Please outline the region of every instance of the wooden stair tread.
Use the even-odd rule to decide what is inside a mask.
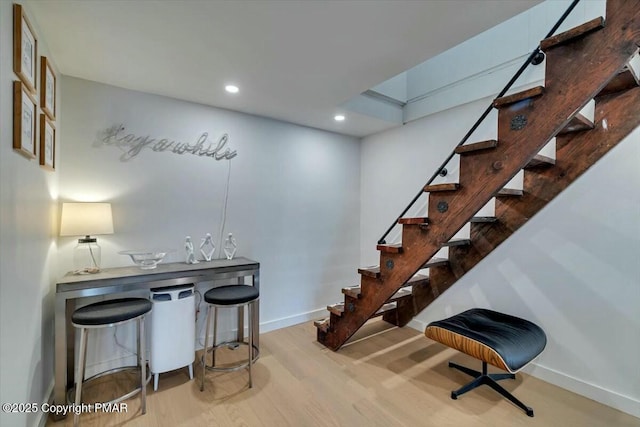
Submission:
[[[373,318],[382,315],[387,312],[396,308],[397,308],[397,299],[403,298],[411,296],[411,290],[404,290],[401,295],[397,296],[400,292],[400,291],[395,294],[388,301],[384,303],[382,307],[373,314],[370,318]],[[344,313],[344,303],[337,303],[332,305],[327,306],[327,310],[337,316],[342,316]]]
[[[326,319],[322,319],[314,321],[314,326],[320,330],[324,332],[327,332],[329,328],[330,320],[329,318],[324,318]]]
[[[382,307],[375,312],[370,318],[372,318],[380,316],[384,314],[389,311],[393,310],[397,308],[397,302],[393,301],[395,302],[384,303]]]
[[[538,86],[533,88],[522,91],[514,94],[501,97],[494,100],[493,105],[496,108],[507,106],[523,100],[535,97],[540,96],[544,93],[544,86]]]
[[[563,130],[558,133],[559,135],[586,130],[593,129],[594,127],[594,123],[582,114],[578,113],[571,120]]]
[[[420,268],[428,268],[440,266],[449,264],[449,260],[446,258],[436,257],[434,257],[430,259]]]
[[[472,223],[492,223],[497,221],[497,218],[494,216],[475,216],[477,217],[473,217],[470,221]]]
[[[421,274],[416,274],[404,284],[402,285],[401,289],[411,286],[429,282],[429,277],[425,275]],[[361,291],[361,286],[359,285],[354,286],[342,288],[342,293],[351,297],[355,298],[359,298]]]
[[[401,243],[398,243],[394,244],[378,244],[377,246],[377,250],[378,250],[385,253],[402,253],[403,251],[402,245]]]
[[[428,185],[424,187],[424,191],[427,192],[451,191],[456,191],[459,187],[459,183],[445,183],[443,184]]]
[[[496,140],[486,140],[488,141],[476,142],[478,143],[467,144],[456,147],[455,153],[460,154],[465,154],[477,151],[491,149],[497,147],[498,141]]]
[[[442,246],[445,247],[462,246],[471,244],[471,240],[467,238],[453,238],[443,244]]]
[[[640,85],[638,78],[635,74],[632,69],[627,66],[610,81],[600,92],[597,96],[603,96],[608,95],[614,93],[625,91],[631,89]]]
[[[496,195],[497,196],[509,197],[510,196],[523,196],[524,192],[523,190],[506,188],[502,188]]]
[[[604,28],[605,21],[603,17],[598,17],[562,33],[550,37],[541,41],[540,48],[544,51],[556,46],[566,43],[575,39],[586,35],[594,31]]]
[[[419,224],[423,225],[428,224],[428,218],[426,217],[414,217],[412,218],[400,218],[398,221],[399,224]]]
[[[525,167],[525,168],[530,169],[530,168],[549,167],[555,165],[555,159],[542,155],[538,154],[533,157]]]
[[[364,276],[366,276],[378,279],[380,276],[380,267],[378,266],[368,266],[370,267],[366,267],[360,268],[358,269],[358,273]]]

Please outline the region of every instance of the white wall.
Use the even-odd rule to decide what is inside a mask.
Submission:
[[[184,261],[184,237],[190,234],[198,246],[205,233],[210,232],[215,238],[218,256],[223,196],[229,161],[146,149],[129,161],[120,161],[121,152],[117,147],[97,144],[100,132],[115,124],[124,124],[127,132],[159,139],[166,138],[192,143],[205,131],[214,140],[223,133],[229,133],[229,147],[239,154],[231,160],[231,177],[225,234],[232,231],[239,245],[238,254],[261,262],[261,332],[322,316],[326,305],[336,297],[344,284],[357,280],[356,268],[359,255],[359,207],[360,145],[357,139],[262,118],[122,89],[64,76],[62,84],[65,95],[62,107],[64,118],[63,144],[61,151],[60,196],[62,200],[109,201],[113,207],[115,234],[97,237],[103,252],[103,267],[130,265],[128,257],[116,254],[119,250],[156,247],[177,248],[165,261]],[[59,275],[71,269],[74,238],[60,237]],[[128,354],[112,346],[99,360],[89,351],[89,363],[93,364]],[[129,348],[133,348],[133,339],[127,331],[122,331],[122,342],[131,341]],[[203,334],[201,318],[197,325],[202,341]]]
[[[536,376],[636,416],[640,418],[640,382],[637,375],[637,356],[640,352],[640,263],[640,228],[638,222],[640,211],[640,129],[636,131],[610,152],[584,175],[424,311],[410,325],[422,331],[428,322],[446,317],[476,306],[491,308],[526,318],[538,323],[547,333],[548,346],[529,372]],[[362,142],[361,207],[361,265],[378,264],[376,241],[446,157],[491,101],[490,97],[474,101],[474,93],[458,94],[465,102],[454,107],[442,105],[425,117],[399,128],[365,138]],[[472,138],[471,142],[485,139],[495,131],[495,121],[490,119]],[[478,50],[496,48],[489,45],[475,45]],[[457,164],[452,161],[453,177],[457,176]],[[398,242],[399,228],[391,234]],[[456,89],[464,91],[466,82]]]
[[[570,4],[572,0],[555,0],[544,2],[452,48],[407,71],[406,75],[408,104],[404,107],[404,122],[408,122],[445,109],[498,93],[505,85],[558,20]],[[587,0],[579,3],[555,33],[560,33],[599,16],[605,16],[606,0]],[[541,84],[544,77],[544,63],[537,66],[528,67],[514,86],[514,91],[519,87]]]
[[[47,171],[40,167],[37,158],[29,160],[12,149],[13,81],[19,78],[13,73],[12,60],[12,2],[0,0],[0,142],[0,299],[0,402],[36,402],[41,403],[47,400],[53,385],[53,298],[55,291],[55,281],[57,213],[58,173]],[[0,414],[0,426],[34,425],[44,420],[40,413],[22,414],[7,414],[3,410]],[[46,55],[56,70],[55,59],[50,56],[45,41],[41,37],[38,41],[38,71],[40,55]],[[35,30],[39,34],[37,23],[26,6],[26,11]]]

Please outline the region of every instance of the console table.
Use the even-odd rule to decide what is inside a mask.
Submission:
[[[84,298],[145,290],[156,288],[212,281],[236,281],[240,284],[251,284],[259,289],[259,262],[240,257],[229,260],[214,260],[197,264],[175,263],[159,264],[155,269],[143,270],[136,266],[112,268],[106,268],[95,274],[82,275],[66,274],[56,286],[55,313],[55,375],[54,400],[56,404],[66,404],[66,390],[74,385],[74,328],[71,322],[71,316],[79,302]],[[255,333],[254,343],[259,349],[259,303],[255,306],[256,314],[253,326]],[[239,313],[239,325],[238,330],[239,340],[243,339],[243,313]],[[244,282],[247,277],[252,277],[251,283]]]

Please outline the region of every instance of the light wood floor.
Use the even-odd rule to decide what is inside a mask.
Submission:
[[[315,342],[315,328],[311,322],[275,331],[261,335],[261,356],[254,368],[254,388],[247,389],[247,370],[230,373],[208,373],[204,393],[199,390],[200,369],[196,369],[196,380],[189,381],[186,369],[160,375],[159,391],[155,392],[149,383],[146,415],[140,415],[139,397],[128,400],[128,412],[120,414],[83,414],[80,421],[83,426],[379,426],[509,426],[558,426],[567,427],[640,426],[640,419],[628,415],[524,374],[518,374],[516,380],[505,380],[500,383],[535,410],[535,417],[531,418],[486,386],[474,390],[455,400],[450,400],[450,392],[468,382],[471,377],[447,367],[447,361],[452,360],[475,369],[480,369],[480,362],[427,339],[419,332],[409,328],[392,328],[382,321],[371,321],[348,346],[335,353]],[[87,390],[87,399],[99,392],[103,398],[115,386],[111,383],[93,386]],[[48,421],[47,425],[58,427],[73,425],[71,416],[60,422]],[[363,334],[373,334],[370,338],[358,340]]]

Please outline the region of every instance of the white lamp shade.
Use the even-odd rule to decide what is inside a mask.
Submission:
[[[114,231],[113,226],[111,203],[62,203],[60,236],[85,236],[103,234],[113,234]]]

